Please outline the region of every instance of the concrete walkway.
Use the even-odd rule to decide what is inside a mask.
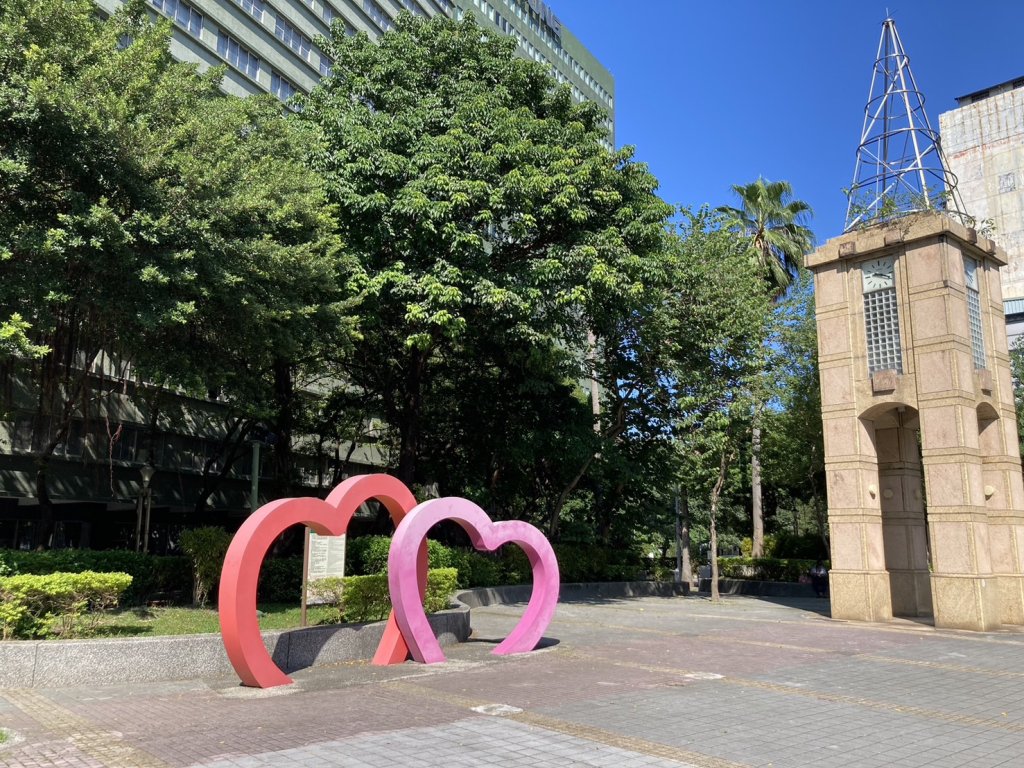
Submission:
[[[473,609],[474,640],[446,650],[450,660],[442,665],[375,668],[362,661],[297,672],[294,687],[264,691],[241,688],[233,678],[127,685],[108,680],[77,688],[0,690],[0,722],[13,736],[0,750],[0,766],[217,766],[381,767],[388,766],[616,766],[858,766],[1024,766],[1024,633],[951,633],[912,623],[868,627],[829,620],[825,600],[735,597],[716,605],[701,597],[579,601],[560,605],[543,650],[517,657],[495,658],[488,651],[514,624],[522,607],[488,606]]]

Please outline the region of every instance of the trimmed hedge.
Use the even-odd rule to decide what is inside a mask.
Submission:
[[[391,609],[387,573],[324,579],[316,581],[316,591],[333,606],[336,614],[328,618],[328,622],[348,622],[361,623],[386,619]],[[452,568],[429,569],[425,605],[425,612],[432,613],[445,609],[450,605],[451,596],[457,587],[457,571]]]
[[[301,557],[287,557],[283,558],[268,558],[264,560],[260,573],[258,585],[258,600],[262,602],[287,603],[293,603],[301,600],[303,562]]]
[[[474,549],[449,547],[428,538],[428,559],[430,568],[455,568],[458,572],[458,587],[463,588],[486,587],[529,583],[532,579],[532,571],[528,559],[521,549],[514,545],[505,546],[497,553],[480,552]],[[583,544],[563,543],[554,546],[562,581],[567,583],[644,580],[648,566],[640,555],[628,550],[606,549]],[[391,538],[386,536],[363,536],[347,542],[346,570],[354,574],[366,575],[385,572]]]
[[[787,582],[799,582],[802,576],[806,576],[817,561],[810,559],[755,558],[745,557],[736,558],[718,558],[719,577],[723,578]]]
[[[232,535],[220,527],[207,526],[184,531],[180,538],[181,549],[189,558],[192,564],[193,577],[192,596],[193,605],[205,606],[210,593],[219,581],[226,554],[232,539]]]
[[[0,576],[5,566],[11,573],[43,575],[55,573],[110,572],[126,573],[132,577],[131,585],[122,598],[123,603],[131,605],[144,604],[156,598],[171,599],[181,602],[188,599],[191,588],[191,568],[188,558],[177,556],[159,556],[124,550],[102,550],[68,549],[41,551],[7,550],[0,550]]]
[[[139,605],[158,599],[188,602],[193,586],[193,572],[189,558],[181,556],[158,556],[123,550],[64,550],[41,551],[0,550],[0,578],[7,573],[43,575],[58,572],[120,572],[130,574],[132,581],[122,600],[126,605]],[[429,566],[433,569],[451,568],[457,570],[457,588],[487,587],[528,583],[532,580],[532,571],[525,553],[514,545],[505,546],[497,553],[487,553],[468,548],[449,547],[428,538]],[[648,565],[637,553],[627,550],[605,549],[584,544],[562,543],[554,546],[563,583],[644,580]],[[266,558],[261,568],[257,598],[264,602],[294,603],[301,597],[302,557]],[[386,536],[362,536],[347,541],[346,570],[351,575],[369,575],[386,572],[391,537]]]
[[[132,577],[125,573],[102,573],[84,571],[79,573],[23,574],[14,576],[0,577],[0,632],[2,639],[52,637],[70,638],[88,634],[94,627],[99,613],[116,607],[120,597],[131,585]]]

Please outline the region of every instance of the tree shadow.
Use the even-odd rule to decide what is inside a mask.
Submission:
[[[495,647],[503,641],[506,637],[497,637],[497,638],[473,636],[459,645],[485,645]],[[558,646],[561,642],[558,638],[542,637],[532,650],[541,650],[547,648]]]

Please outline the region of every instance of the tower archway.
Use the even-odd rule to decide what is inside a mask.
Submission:
[[[878,471],[877,495],[881,516],[885,568],[888,574],[892,616],[913,618],[931,617],[933,613],[930,577],[930,555],[924,482],[920,445],[920,420],[917,409],[895,401],[870,408],[861,418],[873,434]]]

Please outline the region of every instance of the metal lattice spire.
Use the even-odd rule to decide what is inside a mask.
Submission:
[[[924,107],[925,100],[914,79],[906,53],[892,18],[886,18],[883,23],[856,160],[853,181],[849,190],[845,232],[867,223],[885,220],[925,209],[938,209],[964,216],[964,208],[956,187],[956,178],[947,168],[938,133],[932,129]]]

